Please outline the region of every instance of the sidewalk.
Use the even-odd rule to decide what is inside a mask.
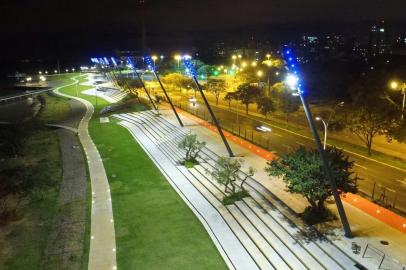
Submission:
[[[356,242],[364,251],[368,243],[371,244],[389,256],[398,259],[405,265],[406,259],[403,254],[406,254],[406,235],[399,230],[395,229],[348,203],[344,201],[344,206],[354,234],[354,239],[346,239],[343,235],[339,221],[329,222],[319,229],[324,232],[334,243],[359,261],[362,254],[356,255],[352,253],[351,246],[352,242]],[[298,195],[291,194],[285,191],[285,185],[281,179],[268,177],[264,170],[266,163],[266,159],[253,153],[248,144],[242,146],[229,139],[230,146],[233,150],[235,155],[242,157],[245,161],[244,167],[253,166],[257,171],[254,178],[274,194],[295,212],[300,213],[307,207],[307,203],[304,198]],[[227,156],[227,152],[219,136],[210,129],[204,128],[196,120],[193,115],[183,112],[181,113],[185,121],[185,126],[198,135],[200,139],[207,142],[207,147],[218,154]],[[163,117],[175,125],[178,125],[172,111],[162,111]],[[328,205],[331,210],[336,212],[335,204],[333,203]],[[379,241],[387,241],[390,245],[383,245]],[[241,140],[242,144],[245,141]],[[185,116],[189,119],[184,118]]]
[[[113,217],[111,200],[109,184],[103,164],[98,151],[90,136],[88,129],[88,124],[94,112],[94,108],[91,103],[83,99],[77,97],[73,97],[59,92],[60,87],[54,90],[59,95],[66,97],[75,99],[83,103],[86,107],[86,112],[79,124],[78,131],[78,135],[83,148],[86,154],[92,190],[91,226],[91,233],[89,256],[88,269],[93,270],[116,269],[116,249],[114,223]],[[73,85],[78,82],[74,78],[75,82],[70,85]]]

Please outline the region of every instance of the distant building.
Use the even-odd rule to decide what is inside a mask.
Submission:
[[[385,27],[385,23],[382,19],[379,23],[372,26],[370,32],[369,47],[370,55],[373,56],[392,53],[391,52],[391,44],[387,28]]]
[[[395,39],[392,50],[392,54],[399,55],[401,55],[406,56],[406,36],[399,36]]]

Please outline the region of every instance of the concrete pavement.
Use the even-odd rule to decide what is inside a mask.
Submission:
[[[405,264],[404,254],[406,254],[406,238],[404,233],[396,230],[374,218],[362,212],[356,208],[344,202],[345,208],[351,225],[355,235],[354,239],[348,239],[342,236],[340,225],[338,222],[330,222],[324,227],[318,228],[322,231],[325,231],[333,243],[342,248],[347,254],[355,259],[360,260],[371,269],[376,269],[378,260],[382,256],[376,254],[370,258],[361,258],[361,255],[353,254],[351,248],[352,242],[359,244],[363,252],[366,249],[368,244],[373,246],[385,253],[388,256],[398,259],[401,263]],[[275,178],[270,179],[263,169],[266,164],[265,159],[261,158],[244,148],[232,142],[229,142],[236,155],[244,157],[246,167],[252,166],[258,169],[254,179],[272,193],[291,209],[296,213],[301,213],[308,204],[301,196],[291,194],[285,191],[285,185],[281,179]],[[202,127],[195,122],[184,120],[188,124],[188,128],[197,134],[200,139],[207,142],[207,147],[220,155],[227,155],[226,151],[218,135]],[[178,124],[170,112],[163,112],[163,116],[174,125]],[[388,241],[390,245],[383,245],[380,241]],[[328,206],[336,212],[334,204]]]
[[[252,197],[230,206],[224,207],[221,202],[224,195],[223,188],[207,176],[206,170],[210,170],[218,156],[213,152],[222,153],[224,149],[219,151],[221,144],[216,144],[212,151],[205,149],[200,160],[200,164],[189,170],[177,164],[184,154],[177,148],[176,144],[188,130],[207,132],[204,128],[197,126],[195,122],[183,117],[184,122],[188,127],[178,128],[176,123],[171,123],[159,117],[154,116],[152,112],[131,113],[116,116],[122,120],[121,124],[129,129],[137,140],[168,179],[171,182],[178,183],[174,187],[186,201],[192,209],[198,212],[197,216],[206,213],[202,221],[225,260],[230,260],[235,269],[252,269],[241,264],[248,261],[247,252],[260,269],[355,269],[356,260],[349,256],[335,245],[325,239],[306,237],[307,233],[293,222],[291,216],[276,208],[277,202],[269,199],[265,188],[254,187],[253,179],[246,183]],[[175,120],[170,111],[163,111],[165,119]],[[209,132],[210,145],[220,139]],[[208,203],[196,203],[196,197],[200,200],[202,196]],[[240,241],[232,243],[230,233]],[[216,226],[219,218],[223,219],[218,229]],[[203,134],[199,132],[199,136]]]

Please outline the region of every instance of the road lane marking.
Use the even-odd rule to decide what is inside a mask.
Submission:
[[[406,185],[406,181],[398,180],[395,181],[402,183],[400,184],[402,184]]]
[[[367,167],[362,166],[354,162],[354,165],[361,168],[365,170],[367,170]]]
[[[292,147],[286,144],[281,144],[284,146],[289,149]]]
[[[279,137],[283,137],[283,136],[277,133],[272,132],[271,134],[272,134]]]
[[[266,122],[262,120],[253,118],[249,116],[245,116],[246,118],[269,125],[270,126],[284,131],[309,140],[314,141],[314,139],[310,137],[294,132],[285,128],[279,126],[275,124]],[[343,148],[343,151],[349,153],[367,160],[372,161],[385,166],[404,172],[406,172],[406,170],[384,162],[368,157],[354,152]],[[231,109],[235,114],[235,109]],[[228,108],[226,109],[223,108],[223,110],[228,110]],[[331,146],[331,143],[326,145]],[[222,109],[221,106],[220,109]]]
[[[296,143],[302,146],[304,146],[306,145],[300,142],[296,141]]]

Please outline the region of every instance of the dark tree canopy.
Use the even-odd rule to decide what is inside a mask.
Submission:
[[[350,90],[351,98],[350,110],[348,110],[346,118],[346,125],[351,132],[357,135],[360,140],[366,145],[369,156],[371,152],[374,137],[378,135],[385,135],[389,140],[391,136],[389,131],[395,127],[399,117],[400,116],[399,109],[393,100],[390,92],[387,91],[388,86],[384,84],[379,74],[371,74],[371,75],[364,77],[353,85]]]
[[[278,176],[282,177],[289,192],[299,194],[306,198],[311,206],[311,210],[316,212],[325,211],[324,203],[327,198],[332,195],[331,186],[324,172],[323,165],[317,150],[309,150],[302,147],[291,153],[282,155],[279,159],[268,161],[265,171],[271,176]],[[342,151],[336,148],[327,148],[326,152],[326,156],[331,167],[332,173],[340,193],[345,192],[357,192],[356,182],[358,177],[353,175],[352,169],[355,162],[349,161],[348,156],[345,156]]]
[[[246,114],[248,114],[248,108],[249,104],[255,103],[260,97],[262,93],[262,91],[259,87],[249,83],[245,83],[238,86],[237,91],[234,92],[234,95],[235,99],[239,101],[246,106]]]

